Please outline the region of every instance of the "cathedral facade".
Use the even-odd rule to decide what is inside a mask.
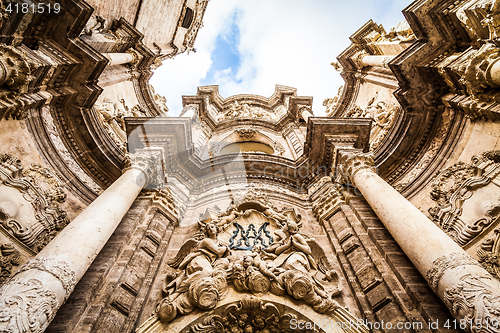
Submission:
[[[500,332],[500,20],[500,0],[417,0],[403,10],[406,20],[388,31],[371,20],[351,35],[351,45],[332,63],[346,81],[335,97],[324,100],[327,117],[315,117],[311,97],[302,96],[295,88],[277,85],[272,96],[238,95],[223,99],[216,86],[199,87],[195,96],[183,96],[183,111],[179,117],[169,117],[166,100],[148,84],[153,71],[164,60],[192,50],[209,0],[127,0],[1,1],[0,6],[0,332],[187,332],[273,333],[278,332]]]

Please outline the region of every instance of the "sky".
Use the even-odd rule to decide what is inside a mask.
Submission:
[[[317,116],[325,115],[325,108],[322,104],[324,99],[336,96],[339,88],[343,83],[343,79],[330,63],[336,61],[336,57],[350,45],[349,37],[365,23],[371,19],[384,27],[387,32],[404,19],[401,11],[413,1],[407,0],[269,0],[212,0],[208,3],[203,22],[194,45],[196,52],[185,53],[164,61],[162,66],[155,70],[150,82],[154,87],[156,92],[166,97],[170,116],[178,116],[182,109],[182,95],[196,95],[198,85],[219,85],[219,93],[225,98],[239,94],[254,94],[270,97],[278,84],[297,88],[298,96],[313,96],[313,113]]]

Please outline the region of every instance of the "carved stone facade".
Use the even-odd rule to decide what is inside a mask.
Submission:
[[[140,1],[70,0],[61,3],[61,15],[30,13],[5,14],[5,2],[0,4],[0,184],[0,332],[107,332],[111,333],[210,332],[253,333],[290,332],[388,332],[496,332],[500,294],[500,60],[500,0],[415,0],[403,12],[408,19],[389,31],[370,20],[351,36],[351,45],[333,62],[346,84],[323,103],[327,117],[316,117],[311,97],[300,96],[295,88],[278,85],[271,96],[239,95],[223,98],[215,86],[199,87],[195,96],[183,96],[182,117],[169,117],[167,103],[148,83],[153,71],[166,59],[193,50],[209,0]],[[328,327],[315,327],[314,323],[328,323]],[[413,323],[400,329],[399,323]]]

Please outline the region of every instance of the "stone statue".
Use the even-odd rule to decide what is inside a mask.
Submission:
[[[229,263],[227,259],[223,258],[229,254],[229,248],[221,244],[217,241],[217,235],[218,231],[215,222],[204,225],[201,234],[203,238],[200,241],[193,237],[186,242],[182,247],[175,258],[169,264],[170,267],[182,270],[176,274],[168,274],[165,281],[163,290],[166,296],[160,303],[157,308],[157,313],[160,320],[166,323],[174,319],[178,313],[182,314],[186,314],[190,312],[196,307],[206,310],[214,308],[224,293],[227,284],[226,279],[226,269]]]

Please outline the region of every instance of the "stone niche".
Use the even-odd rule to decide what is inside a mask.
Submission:
[[[336,301],[342,293],[339,277],[328,260],[320,244],[313,238],[301,233],[302,219],[291,207],[278,208],[257,193],[249,191],[243,200],[234,200],[226,211],[220,212],[208,209],[200,216],[199,231],[190,237],[170,261],[163,285],[164,298],[157,305],[155,313],[143,323],[137,332],[231,332],[240,333],[305,332],[336,332],[369,332],[363,325]]]

